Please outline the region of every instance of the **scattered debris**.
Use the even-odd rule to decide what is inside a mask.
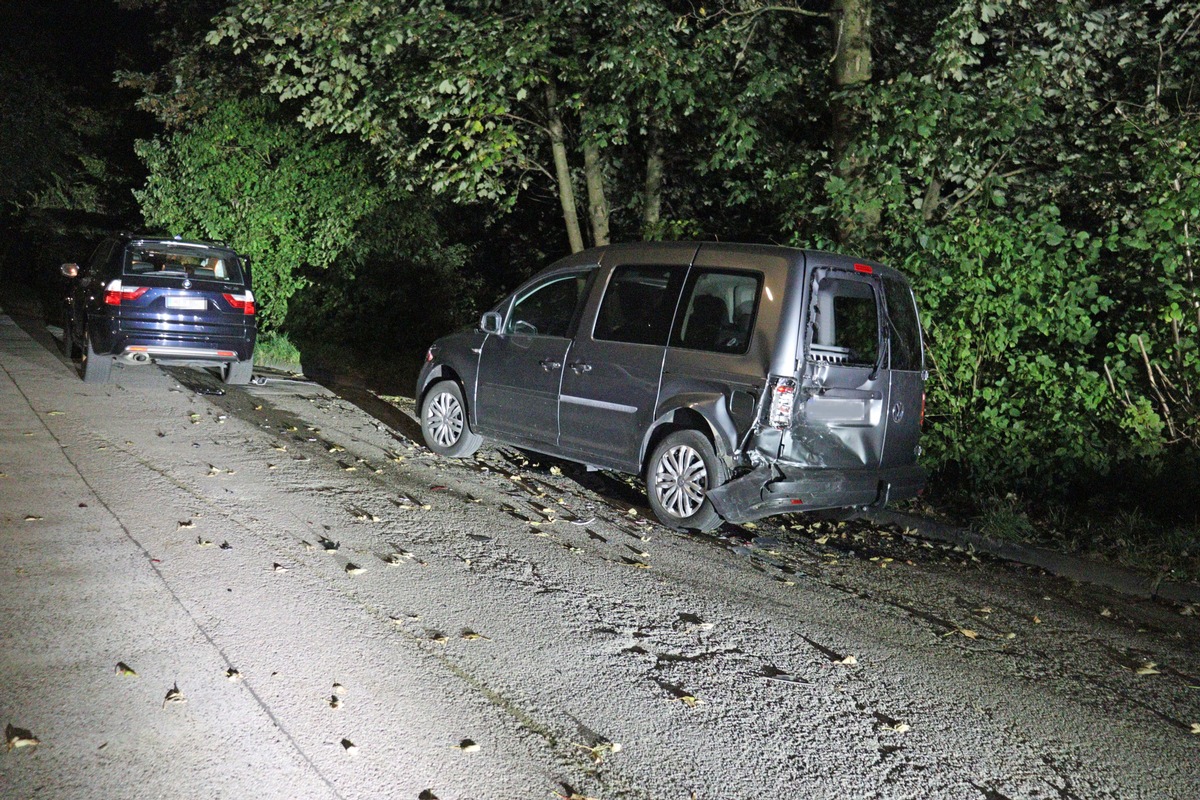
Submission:
[[[32,747],[40,744],[40,740],[34,736],[32,732],[26,729],[20,728],[9,723],[6,728],[6,747],[8,751],[19,748],[26,747]]]
[[[163,701],[163,706],[164,710],[168,704],[182,704],[187,702],[187,699],[178,687],[176,683],[166,694]]]
[[[227,680],[231,682],[238,682],[244,678],[239,671],[235,668],[230,667],[224,673]]]
[[[354,575],[360,574],[366,571],[363,567],[357,565],[351,562],[348,562],[345,567],[345,571],[347,574]]]
[[[456,745],[452,746],[454,748],[468,753],[473,752],[478,752],[481,746],[469,738],[465,738]]]
[[[118,662],[115,666],[114,670],[115,674],[126,677],[138,677],[138,673],[134,669],[124,662]]]

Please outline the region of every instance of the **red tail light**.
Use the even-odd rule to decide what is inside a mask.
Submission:
[[[770,426],[781,430],[785,430],[791,428],[796,386],[794,380],[787,378],[779,378],[773,380],[771,388],[771,396],[767,422]]]
[[[859,263],[854,263],[854,270],[857,272],[867,274],[873,274],[873,269],[870,265]]]
[[[124,289],[120,280],[112,280],[105,289],[104,298],[104,304],[115,306],[120,306],[123,301],[130,301],[138,299],[148,291],[148,287],[137,287],[129,289]]]
[[[251,291],[248,290],[241,295],[223,294],[224,299],[233,309],[242,311],[244,315],[254,315],[256,311],[254,297]]]

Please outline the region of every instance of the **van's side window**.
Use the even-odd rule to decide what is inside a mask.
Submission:
[[[890,366],[892,370],[911,371],[923,370],[920,327],[912,292],[904,282],[887,276],[884,280],[884,291],[890,328]]]
[[[593,335],[594,339],[643,344],[666,345],[685,270],[681,267],[636,265],[617,267],[612,274],[599,310]]]
[[[721,353],[744,354],[749,346],[762,283],[762,274],[729,271],[693,270],[685,287],[683,304],[671,338],[671,346]]]
[[[826,276],[818,282],[809,358],[816,360],[854,366],[875,366],[879,351],[879,327],[878,304],[873,286],[865,281]]]
[[[590,272],[572,275],[558,276],[532,289],[516,301],[509,317],[506,333],[562,337],[569,336],[576,315],[585,296]]]

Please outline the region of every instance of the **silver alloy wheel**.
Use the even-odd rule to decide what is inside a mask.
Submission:
[[[684,520],[696,513],[704,502],[708,479],[707,467],[700,453],[690,446],[681,444],[671,448],[661,457],[655,466],[654,491],[660,504],[670,515]]]
[[[441,392],[431,401],[426,414],[426,425],[434,440],[442,447],[448,448],[453,446],[460,439],[464,426],[464,417],[462,407],[456,398],[449,392]]]

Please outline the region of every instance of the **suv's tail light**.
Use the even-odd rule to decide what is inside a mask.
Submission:
[[[112,281],[106,286],[104,296],[104,304],[115,306],[120,306],[123,301],[129,301],[136,300],[148,291],[148,287],[139,287],[128,289],[123,288],[121,281],[118,279]]]
[[[789,378],[774,378],[770,385],[770,401],[767,420],[770,426],[781,430],[790,429],[792,422],[796,390],[796,382]]]
[[[246,290],[244,293],[237,295],[227,293],[222,295],[226,301],[233,309],[242,311],[244,315],[254,315],[256,311],[254,297],[250,290]]]

